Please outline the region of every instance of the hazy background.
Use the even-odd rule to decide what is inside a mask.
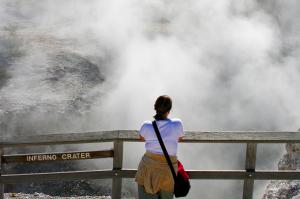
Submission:
[[[300,37],[300,2],[296,0],[226,0],[212,2],[208,0],[197,1],[193,0],[153,0],[149,1],[131,0],[88,0],[0,0],[0,114],[1,136],[9,136],[20,134],[125,129],[138,129],[143,121],[152,119],[154,102],[157,96],[168,93],[173,99],[174,103],[171,117],[180,117],[183,121],[185,130],[203,131],[210,130],[277,130],[295,131],[299,128],[300,118],[299,104],[300,90]],[[245,145],[218,144],[214,145],[200,144],[187,145],[182,144],[179,149],[179,155],[188,169],[243,169]],[[200,193],[205,198],[241,198],[242,181],[193,181],[191,193],[188,198],[198,198]],[[257,165],[259,169],[277,169],[277,163],[283,152],[283,145],[259,145]],[[143,152],[143,144],[126,145],[125,166],[135,168]],[[256,198],[260,198],[266,182],[256,183]],[[140,152],[132,156],[132,151],[138,147]]]

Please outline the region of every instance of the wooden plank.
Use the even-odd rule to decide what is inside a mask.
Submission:
[[[244,180],[243,191],[243,199],[252,199],[253,197],[254,183],[254,179],[253,179],[249,178],[251,179],[246,179]],[[251,173],[250,175],[252,176]]]
[[[190,179],[195,180],[199,179],[222,180],[242,180],[249,177],[249,175],[252,175],[252,178],[256,180],[282,180],[289,179],[291,180],[300,179],[300,171],[292,170],[281,171],[275,170],[270,171],[262,170],[254,172],[248,172],[244,170],[187,170],[188,173],[190,177]],[[115,171],[119,177],[126,178],[134,178],[135,174],[137,170],[135,169],[124,169],[116,171]]]
[[[254,184],[254,180],[251,173],[254,172],[255,172],[256,160],[257,144],[252,143],[248,143],[247,146],[246,151],[246,155],[245,170],[250,173],[244,181],[243,194],[243,199],[251,199],[253,198]]]
[[[246,147],[248,148],[246,148],[246,152],[245,169],[247,171],[251,171],[249,172],[255,171],[256,165],[256,156],[257,148],[257,144],[252,143],[248,143]]]
[[[105,150],[101,151],[80,151],[74,152],[54,153],[40,153],[28,154],[24,154],[6,155],[2,156],[2,161],[3,163],[24,162],[42,162],[55,161],[78,160],[89,159],[104,158],[113,157],[114,151],[112,150]]]
[[[288,143],[286,142],[293,143],[300,143],[300,132],[286,132],[280,131],[282,132],[268,131],[221,131],[217,132],[209,131],[211,132],[206,132],[186,131],[182,142],[195,143]],[[132,141],[134,142],[139,141],[137,131],[132,131],[128,130],[126,131],[120,131],[119,140],[128,141]]]
[[[115,140],[118,140],[139,142],[137,131],[131,131],[128,130],[124,131],[111,131],[95,132],[77,133],[49,134],[45,135],[25,136],[20,136],[16,137],[6,138],[0,137],[0,146],[7,147],[25,146],[42,145],[72,144],[88,143],[103,142],[111,142]],[[264,131],[248,132],[238,131],[240,132],[186,132],[186,136],[184,137],[183,142],[196,143],[300,143],[300,132],[268,132]]]
[[[299,170],[295,170],[275,171],[267,171],[261,170],[263,171],[256,171],[256,172],[251,174],[253,179],[258,180],[299,180],[300,178],[300,172]]]
[[[128,141],[139,142],[143,142],[139,139],[139,135],[138,131],[132,130],[121,130],[118,136],[118,140]]]
[[[114,140],[114,150],[113,165],[113,169],[116,170],[122,169],[123,161],[123,141],[116,140],[115,142]]]
[[[123,165],[123,141],[117,140],[115,140],[114,143],[114,154],[113,165],[113,169],[114,171],[121,170]],[[122,183],[122,178],[119,177],[117,172],[116,172],[113,178],[112,187],[112,199],[121,199]]]
[[[113,177],[115,172],[112,170],[95,170],[91,171],[73,171],[61,172],[41,173],[19,174],[6,174],[1,176],[0,178],[0,182],[4,184],[10,184],[27,183],[33,182],[54,181],[66,181],[71,180],[92,179],[98,179],[111,178]]]
[[[184,134],[183,142],[190,143],[288,143],[300,143],[300,132],[291,132],[259,131],[235,131],[205,132],[201,132],[189,131]],[[133,131],[120,131],[119,139],[125,141],[132,141],[136,142],[138,139],[137,132]]]
[[[300,171],[292,170],[279,171],[277,170],[269,171],[263,170],[252,172],[248,172],[244,170],[187,170],[188,175],[189,173],[190,179],[201,179],[222,180],[242,180],[249,177],[250,174],[254,180],[295,180],[300,179]],[[127,177],[129,176],[124,176]]]
[[[97,179],[112,178],[117,175],[120,178],[134,178],[137,169],[123,169],[121,170],[103,170],[81,171],[55,172],[49,173],[42,173],[20,174],[7,174],[0,176],[0,183],[5,184],[14,184],[23,183],[38,182],[58,180],[68,180],[91,179]],[[293,170],[289,171],[276,171],[278,170],[270,171],[257,171],[253,173],[247,172],[244,170],[187,170],[191,180],[208,180],[206,179],[215,180],[242,180],[251,174],[253,179],[258,180],[300,180],[300,171]]]
[[[210,179],[215,180],[219,179],[228,180],[241,180],[245,178],[247,174],[248,173],[244,170],[187,170],[187,172],[189,175],[190,179]]]
[[[218,143],[288,143],[286,142],[293,143],[300,143],[300,132],[272,132],[260,131],[246,132],[240,131],[238,132],[186,132],[186,136],[184,137],[183,142],[206,142],[211,143],[209,142]]]
[[[86,143],[107,142],[111,142],[116,139],[118,138],[118,132],[116,131],[103,131],[99,132],[93,132],[77,133],[73,133],[51,134],[40,135],[22,136],[5,138],[1,138],[0,145],[0,146],[7,147],[27,146],[42,145],[47,145],[70,144],[82,144]]]
[[[1,159],[2,159],[1,156],[2,158],[4,151],[3,153],[3,148],[0,147],[0,178],[1,178],[3,171],[3,163]],[[0,199],[4,199],[4,184],[0,182]]]
[[[254,172],[247,172],[244,170],[189,170],[187,171],[191,179],[217,179],[232,180],[236,179],[237,180],[241,180],[249,177],[249,175],[252,175],[252,178],[256,180],[288,180],[286,179],[293,180],[300,179],[300,171],[291,170],[289,171],[279,171],[275,170],[271,171],[267,171],[263,170]]]

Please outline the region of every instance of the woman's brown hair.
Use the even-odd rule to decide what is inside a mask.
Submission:
[[[154,105],[154,109],[156,110],[156,115],[153,117],[157,120],[161,120],[166,119],[165,116],[165,114],[171,110],[172,106],[172,101],[170,97],[166,95],[163,95],[158,97]]]

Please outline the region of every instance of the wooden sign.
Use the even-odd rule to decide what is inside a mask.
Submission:
[[[43,153],[27,154],[7,155],[2,156],[2,159],[3,163],[20,162],[38,162],[51,161],[72,160],[94,159],[99,158],[104,158],[113,157],[114,155],[114,151],[112,150],[106,150],[104,151],[93,151],[75,152],[55,153]]]

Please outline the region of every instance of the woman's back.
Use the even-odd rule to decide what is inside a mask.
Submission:
[[[162,138],[169,155],[175,156],[177,155],[177,151],[178,139],[184,135],[182,123],[180,119],[165,119],[163,120],[157,120],[156,122],[160,132]],[[163,154],[163,152],[160,145],[155,132],[151,121],[148,121],[144,122],[139,133],[145,140],[145,147],[147,151],[157,154]]]

